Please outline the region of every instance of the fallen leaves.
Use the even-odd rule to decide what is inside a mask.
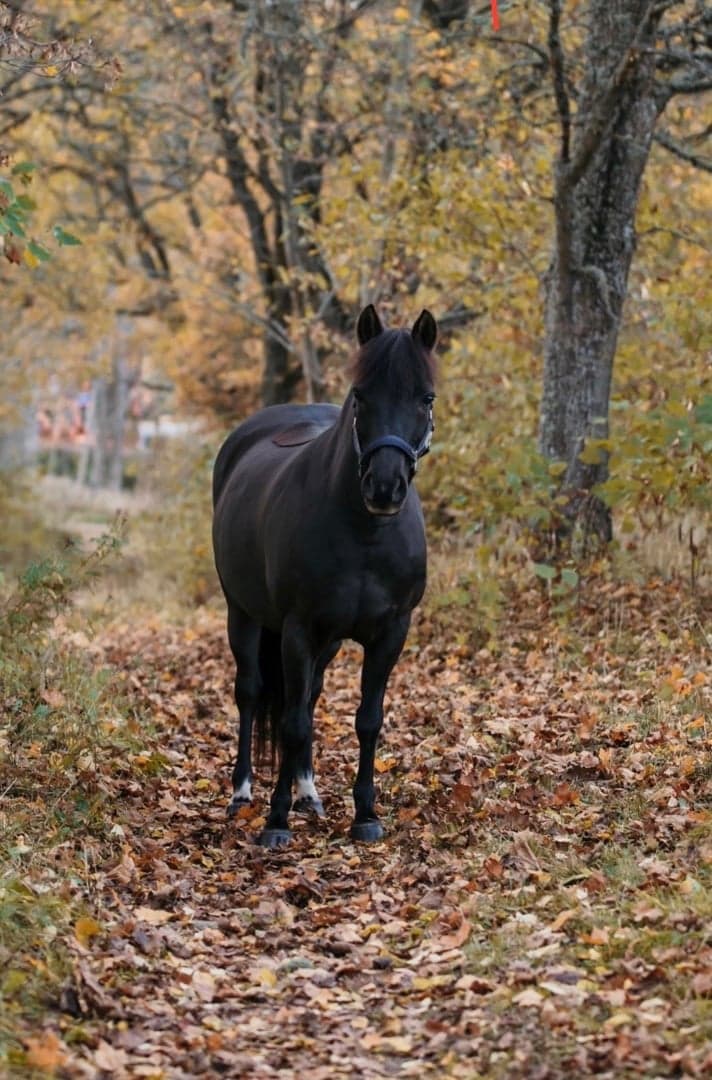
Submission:
[[[113,1074],[123,1069],[128,1061],[128,1055],[125,1050],[116,1047],[104,1040],[100,1040],[99,1044],[93,1055],[93,1062],[99,1070]]]
[[[463,918],[460,923],[459,927],[452,933],[444,935],[437,939],[438,947],[444,950],[455,949],[460,949],[466,942],[470,936],[472,929],[472,925],[468,920]]]
[[[82,1023],[82,1040],[70,1047],[49,1041],[46,1058],[76,1077],[123,1073],[144,1077],[308,1074],[317,1080],[345,1077],[531,1075],[545,1061],[551,1078],[597,1073],[668,1074],[678,1060],[690,1076],[704,1075],[705,1041],[693,1004],[712,998],[712,960],[706,940],[712,852],[708,837],[710,776],[699,764],[710,737],[706,717],[710,690],[698,655],[671,671],[670,657],[654,652],[624,664],[601,636],[582,663],[565,663],[565,642],[515,627],[502,653],[444,655],[439,642],[405,653],[393,676],[385,731],[376,766],[388,841],[373,848],[349,842],[350,791],[356,760],[353,718],[358,697],[358,655],[348,649],[329,672],[323,712],[317,711],[315,765],[328,820],[316,823],[294,817],[294,841],[286,851],[266,853],[251,844],[270,794],[267,770],[255,777],[256,801],[228,825],[223,818],[234,739],[232,668],[221,620],[206,617],[189,630],[126,627],[104,645],[104,657],[126,670],[136,710],[147,709],[157,735],[110,776],[96,769],[119,809],[109,857],[97,863],[83,916],[73,926],[75,969],[62,1006]]]
[[[203,1002],[212,1002],[215,996],[217,983],[215,979],[208,971],[202,970],[198,970],[193,973],[192,980],[192,985],[198,996]]]
[[[541,1005],[544,1000],[544,996],[536,988],[530,987],[513,996],[512,1001],[516,1004],[522,1007],[527,1008],[537,1007]]]
[[[28,1066],[46,1074],[52,1074],[67,1063],[68,1057],[66,1046],[52,1030],[43,1031],[40,1035],[29,1038],[25,1041],[26,1053],[26,1062]]]
[[[94,937],[98,935],[102,932],[102,928],[96,920],[90,917],[78,918],[74,925],[74,935],[80,945],[86,948]]]
[[[572,919],[576,917],[580,913],[578,907],[561,911],[551,924],[549,928],[554,933],[560,930]]]
[[[171,911],[156,909],[150,907],[140,906],[134,910],[133,914],[136,920],[147,923],[153,926],[160,926],[170,921],[174,916]]]
[[[376,1033],[367,1033],[362,1037],[361,1042],[362,1047],[367,1050],[375,1050],[392,1052],[398,1055],[408,1055],[412,1052],[413,1046],[413,1042],[411,1038],[402,1036],[396,1036],[380,1035]]]
[[[610,940],[610,932],[608,927],[595,927],[589,932],[584,933],[579,936],[579,941],[584,944],[595,945],[607,945]]]

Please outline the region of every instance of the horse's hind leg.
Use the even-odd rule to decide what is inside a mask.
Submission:
[[[297,769],[310,759],[311,722],[310,707],[315,668],[314,649],[307,633],[296,618],[287,616],[282,626],[282,662],[284,686],[284,707],[280,733],[281,758],[278,778],[271,798],[270,811],[266,824],[256,842],[262,846],[272,848],[287,843],[292,835],[288,827],[288,815],[292,805],[292,785],[297,775]]]
[[[340,641],[331,644],[323,650],[316,661],[309,704],[310,728],[309,737],[303,753],[302,760],[297,761],[296,772],[296,798],[293,806],[294,812],[314,814],[319,817],[325,817],[323,805],[315,787],[314,778],[312,750],[313,742],[313,717],[315,706],[322,692],[325,670],[338,651],[341,645]]]
[[[252,803],[252,774],[251,753],[252,729],[260,691],[259,651],[261,627],[247,616],[241,609],[228,605],[228,640],[236,662],[235,698],[239,716],[239,728],[237,760],[232,775],[233,794],[228,805],[228,815],[233,816],[240,807]]]
[[[353,790],[355,809],[355,817],[350,830],[351,839],[361,841],[374,841],[383,838],[383,829],[375,811],[375,791],[373,779],[376,746],[383,719],[383,701],[388,678],[403,648],[410,620],[410,615],[393,622],[380,638],[365,647],[361,683],[361,702],[356,715],[356,727],[360,750],[358,771]]]

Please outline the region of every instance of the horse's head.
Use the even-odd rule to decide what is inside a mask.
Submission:
[[[353,411],[353,440],[357,458],[363,502],[372,515],[393,515],[399,512],[404,503],[419,460],[428,450],[433,431],[434,367],[432,353],[437,337],[436,321],[427,310],[422,311],[411,330],[384,330],[373,304],[362,311],[357,324],[358,341],[361,346],[356,366],[352,391]]]

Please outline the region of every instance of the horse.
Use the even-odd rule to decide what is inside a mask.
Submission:
[[[426,580],[426,543],[423,513],[413,482],[419,459],[428,452],[433,432],[435,318],[424,309],[410,330],[385,329],[373,305],[366,306],[357,320],[358,347],[350,390],[342,407],[325,403],[274,405],[255,413],[230,434],[217,454],[213,475],[213,541],[215,562],[227,605],[227,636],[236,664],[235,699],[239,716],[238,748],[228,815],[251,803],[253,726],[258,750],[271,743],[273,767],[278,743],[279,765],[267,820],[254,842],[266,848],[280,847],[293,837],[287,822],[296,786],[294,810],[326,816],[314,782],[312,754],[313,710],[322,690],[325,669],[347,637],[362,645],[361,698],[355,721],[360,760],[353,790],[355,814],[349,833],[354,841],[373,842],[385,836],[376,812],[373,770],[387,681],[405,643],[413,609],[422,598]]]

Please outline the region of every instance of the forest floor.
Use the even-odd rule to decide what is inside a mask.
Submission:
[[[109,840],[57,844],[55,867],[80,849],[87,872],[73,883],[82,913],[60,932],[69,958],[60,986],[14,1059],[36,1076],[180,1078],[207,1077],[436,1077],[705,1076],[712,1070],[712,746],[711,676],[699,604],[660,580],[643,588],[602,582],[595,609],[582,609],[572,621],[550,618],[538,587],[510,620],[506,639],[497,650],[446,649],[422,617],[392,679],[377,769],[386,840],[359,846],[348,839],[356,748],[353,724],[359,674],[358,649],[346,648],[329,671],[316,722],[316,773],[327,821],[294,820],[294,841],[275,853],[253,845],[270,794],[268,769],[257,780],[255,805],[230,823],[225,816],[234,743],[233,669],[220,614],[205,612],[181,627],[143,621],[115,625],[91,645],[97,662],[121,670],[138,739],[133,751],[98,750],[84,765],[84,782],[98,790],[111,817]],[[35,891],[44,887],[29,862],[24,882]]]

